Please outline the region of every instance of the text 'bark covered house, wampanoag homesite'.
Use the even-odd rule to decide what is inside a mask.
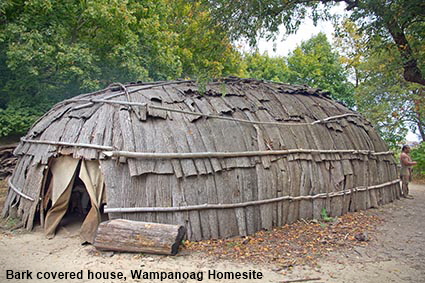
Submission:
[[[31,229],[35,220],[40,219],[48,235],[53,235],[60,220],[69,211],[73,193],[83,187],[87,192],[86,214],[82,227],[82,237],[90,242],[100,220],[102,210],[111,219],[120,218],[152,222],[185,225],[188,239],[195,240],[243,235],[302,219],[319,218],[324,207],[329,215],[334,216],[387,203],[399,197],[399,182],[394,157],[370,123],[357,113],[332,100],[319,90],[306,87],[244,79],[228,78],[199,87],[194,81],[157,82],[124,85],[115,84],[99,92],[81,95],[57,104],[39,120],[22,140],[15,152],[19,159],[13,175],[9,181],[10,188],[3,212],[5,218],[14,208],[27,229]]]

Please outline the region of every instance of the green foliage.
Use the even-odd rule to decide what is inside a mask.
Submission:
[[[329,92],[334,99],[344,102],[349,107],[354,107],[354,98],[353,96],[354,88],[353,84],[348,81],[348,74],[341,63],[339,54],[334,51],[325,34],[319,32],[319,34],[304,42],[289,55],[287,60],[288,64],[289,74],[288,83],[306,84],[312,87],[317,87]]]
[[[281,1],[272,0],[254,1],[239,1],[217,0],[208,0],[203,1],[209,5],[215,19],[228,30],[232,34],[233,38],[246,38],[250,41],[251,45],[255,45],[259,37],[273,38],[281,29],[282,24],[288,34],[295,33],[304,18],[311,16],[315,22],[320,18],[328,18],[329,14],[326,9],[327,6],[319,5],[320,1],[291,0]],[[313,8],[313,10],[307,10],[307,8]]]
[[[55,1],[51,0],[3,0],[0,4],[0,136],[25,132],[34,119],[46,110],[46,106],[81,93],[101,88],[115,82],[166,80],[182,77],[199,78],[208,78],[231,74],[238,74],[238,64],[240,57],[230,42],[225,31],[212,23],[209,13],[196,1],[146,0],[142,1],[130,0]]]
[[[245,54],[243,62],[245,72],[244,76],[257,79],[262,79],[271,81],[282,82],[287,82],[289,70],[284,57],[270,57],[267,53],[261,54],[257,51],[256,52],[250,53]]]
[[[321,213],[322,220],[325,222],[331,222],[335,221],[335,218],[328,216],[326,208],[322,208]]]
[[[414,90],[410,90],[406,83],[401,77],[389,64],[389,58],[383,51],[379,54],[363,54],[365,60],[358,66],[358,72],[361,77],[359,79],[360,83],[356,89],[355,94],[358,110],[369,119],[387,143],[393,148],[398,147],[398,144],[402,143],[408,131],[408,127],[407,122],[412,109],[412,95]]]
[[[341,49],[343,61],[349,70],[351,70],[352,78],[356,81],[355,98],[357,109],[372,123],[392,149],[397,149],[400,143],[404,143],[404,140],[409,128],[415,132],[417,128],[422,129],[425,124],[423,104],[424,99],[420,95],[421,91],[416,84],[406,82],[403,78],[401,65],[400,61],[402,60],[395,47],[390,45],[377,51],[378,47],[384,45],[385,39],[377,37],[372,41],[359,30],[353,22],[349,21],[345,21],[338,29],[337,45]],[[368,49],[363,48],[367,45],[376,45],[376,48]]]
[[[245,54],[243,62],[246,76],[249,77],[287,83],[300,84],[306,84],[312,87],[316,87],[329,92],[334,99],[344,102],[348,107],[354,107],[354,86],[348,80],[348,75],[341,62],[339,54],[335,52],[324,34],[321,33],[304,42],[291,53],[287,58],[283,57],[271,57],[266,53],[261,55],[258,51],[250,54]]]
[[[416,148],[412,148],[411,152],[410,154],[413,160],[417,162],[417,164],[418,165],[414,166],[414,170],[415,174],[422,175],[420,176],[425,176],[425,143],[423,142]]]
[[[228,36],[228,32],[221,26],[215,23],[200,1],[167,0],[170,13],[168,17],[169,28],[175,34],[177,47],[176,53],[182,64],[182,71],[181,75],[184,77],[195,78],[199,81],[204,81],[223,76],[240,74],[240,65],[241,55],[233,46]]]
[[[346,10],[350,10],[350,17],[365,33],[370,40],[377,36],[385,38],[385,43],[397,48],[397,51],[402,59],[399,66],[403,68],[402,74],[407,81],[415,82],[425,86],[425,61],[424,42],[425,34],[425,2],[421,0],[394,0],[390,1],[380,0],[344,0],[340,1],[318,0],[295,0],[277,1],[273,0],[251,1],[205,0],[209,5],[214,17],[217,21],[228,29],[235,38],[247,38],[253,46],[260,37],[273,38],[284,28],[287,34],[293,34],[307,17],[311,17],[314,22],[338,17],[340,15],[330,15],[330,8],[342,2],[345,4]],[[383,48],[372,45],[368,47],[378,50]]]
[[[28,101],[19,101],[15,100],[5,109],[0,109],[0,137],[15,135],[20,135],[24,134],[29,127],[46,111],[49,109],[50,105],[49,103],[43,104],[41,103],[36,106],[32,106]]]
[[[367,48],[377,51],[384,49],[393,49],[399,58],[398,63],[398,67],[401,75],[408,70],[413,71],[413,69],[406,69],[407,63],[411,64],[409,68],[416,64],[418,68],[414,71],[418,72],[418,77],[423,77],[425,70],[425,28],[425,15],[423,12],[425,9],[425,2],[420,0],[397,0],[389,1],[379,0],[375,1],[365,0],[358,4],[359,9],[354,9],[350,17],[352,21],[356,23],[367,39]],[[407,81],[416,82],[408,78],[409,76],[404,73],[404,77]],[[378,45],[375,43],[377,38],[382,44]],[[417,82],[423,84],[423,82],[415,81]]]

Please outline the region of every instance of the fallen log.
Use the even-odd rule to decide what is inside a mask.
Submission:
[[[0,145],[0,151],[8,151],[13,152],[13,151],[16,147],[19,144],[15,143],[17,144]]]
[[[116,219],[100,223],[97,231],[93,245],[100,250],[105,250],[131,252],[138,252],[158,254],[171,255],[177,254],[179,246],[186,231],[184,226],[144,222],[121,219]]]

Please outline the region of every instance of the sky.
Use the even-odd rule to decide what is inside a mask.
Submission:
[[[334,29],[332,23],[328,21],[319,21],[316,26],[313,24],[313,20],[307,17],[300,26],[296,34],[289,35],[284,38],[283,35],[285,30],[282,26],[281,33],[277,36],[277,40],[274,42],[263,39],[259,39],[258,48],[260,53],[267,52],[271,56],[286,56],[290,52],[294,50],[303,41],[307,41],[307,40],[321,32],[326,34],[330,43],[333,41],[333,35]],[[341,15],[345,14],[345,3],[339,3],[332,8],[330,12],[336,14]]]
[[[418,134],[412,133],[414,132],[409,131],[409,132],[406,137],[406,140],[409,141],[415,141],[419,142],[420,141],[419,138]]]
[[[320,21],[315,27],[312,20],[313,19],[307,19],[300,27],[297,33],[287,36],[283,41],[282,38],[283,36],[280,34],[275,42],[267,41],[264,39],[260,39],[258,46],[260,53],[266,52],[272,56],[286,56],[290,52],[294,50],[303,41],[307,41],[307,40],[321,32],[325,33],[327,36],[329,41],[332,42],[334,29],[331,23],[327,21]],[[283,35],[284,30],[282,30]]]

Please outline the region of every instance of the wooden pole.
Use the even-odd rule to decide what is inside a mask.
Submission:
[[[26,199],[31,201],[35,201],[34,199],[27,195],[21,192],[21,190],[14,185],[13,184],[11,181],[11,178],[8,179],[8,184],[11,189],[16,193],[22,197]]]
[[[20,139],[22,142],[40,144],[44,144],[60,146],[65,146],[87,148],[102,150],[104,151],[102,153],[109,157],[125,157],[134,158],[167,159],[181,159],[204,158],[220,158],[243,157],[252,157],[274,155],[283,155],[305,153],[303,154],[322,153],[324,154],[329,153],[352,154],[379,156],[377,155],[390,155],[394,153],[392,151],[380,152],[376,152],[368,150],[358,150],[354,149],[340,150],[301,149],[276,150],[256,151],[228,152],[197,152],[175,153],[161,153],[141,152],[119,151],[114,151],[114,148],[110,146],[105,146],[93,144],[76,143],[41,140]]]
[[[101,150],[113,150],[114,148],[110,146],[105,146],[93,144],[78,143],[62,142],[56,141],[40,140],[24,139],[24,138],[20,140],[25,143],[45,144],[52,145],[60,146],[64,146],[79,147],[96,149]]]
[[[115,100],[99,99],[87,99],[81,98],[79,99],[73,99],[74,102],[104,103],[123,105],[134,106],[141,106],[143,107],[147,106],[149,108],[173,112],[204,117],[231,121],[252,124],[270,125],[279,126],[294,126],[313,125],[327,122],[331,120],[344,118],[351,116],[360,117],[360,115],[356,113],[348,113],[340,115],[332,116],[323,119],[310,122],[300,122],[296,123],[292,122],[276,122],[260,121],[256,121],[226,117],[218,115],[205,114],[200,112],[189,111],[166,107],[144,103],[136,102]],[[77,106],[78,109],[84,106],[90,106],[89,104],[85,104],[80,106]]]
[[[377,153],[372,151],[366,150],[327,150],[305,149],[290,149],[286,150],[278,150],[256,151],[227,152],[197,152],[175,153],[161,153],[141,152],[119,151],[105,151],[102,153],[109,157],[118,157],[122,156],[130,158],[138,158],[161,159],[181,159],[204,158],[220,158],[243,157],[252,157],[274,155],[283,155],[305,153],[305,154],[318,153],[340,153],[368,155],[376,155],[393,154],[393,151],[381,152]]]
[[[250,201],[241,203],[217,204],[205,204],[185,206],[173,207],[135,207],[117,208],[113,208],[105,207],[104,210],[105,213],[121,213],[144,212],[169,212],[188,211],[210,209],[223,209],[238,208],[257,205],[265,204],[287,200],[292,201],[307,200],[311,200],[319,198],[327,198],[351,194],[355,192],[359,192],[364,191],[381,188],[395,184],[401,181],[398,179],[392,181],[377,185],[365,187],[358,187],[344,190],[336,192],[326,193],[321,193],[316,195],[310,196],[298,196],[294,197],[290,196],[284,196],[275,198],[260,200]]]

